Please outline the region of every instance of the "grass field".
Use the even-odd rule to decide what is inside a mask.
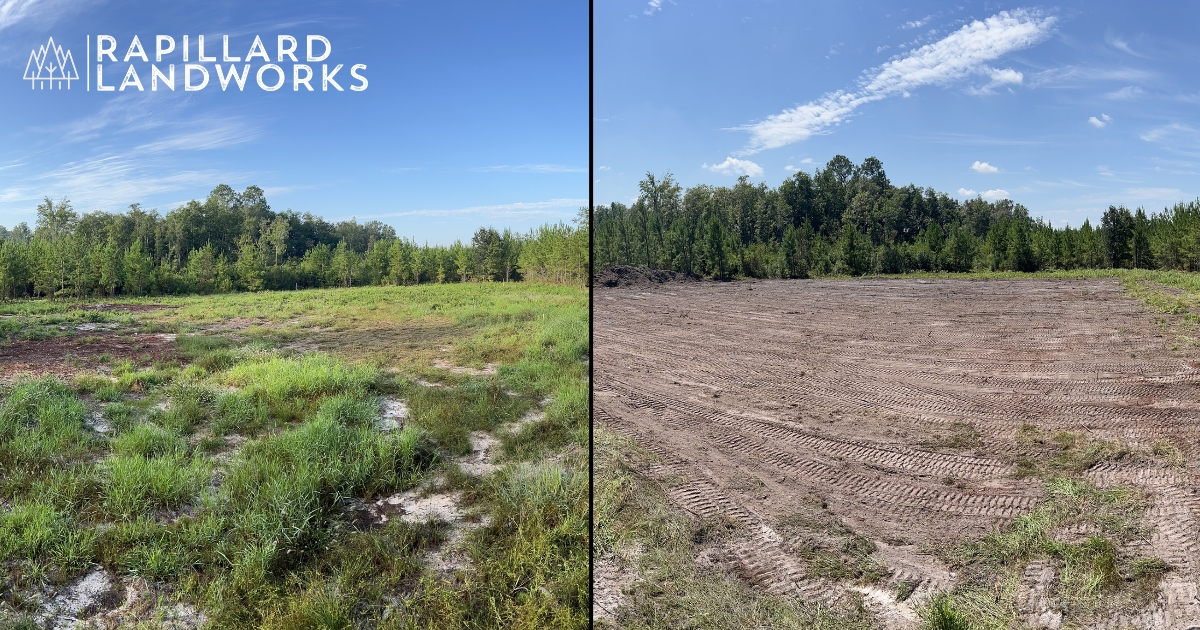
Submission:
[[[0,305],[0,628],[66,627],[73,618],[90,627],[195,628],[583,628],[588,621],[588,327],[586,290],[570,287],[515,283],[344,289],[121,301],[104,304],[28,301]]]

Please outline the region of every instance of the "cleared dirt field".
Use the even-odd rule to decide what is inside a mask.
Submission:
[[[1136,609],[1066,619],[1049,591],[1060,566],[1044,558],[1025,562],[1008,595],[1021,622],[1033,627],[1055,627],[1075,621],[1091,627],[1200,628],[1200,486],[1195,463],[1200,432],[1200,353],[1193,346],[1175,350],[1174,336],[1114,279],[1044,280],[880,280],[668,284],[648,289],[599,288],[594,298],[595,422],[604,429],[630,438],[658,458],[637,471],[658,484],[672,505],[700,519],[727,522],[739,533],[699,554],[696,563],[726,569],[762,590],[789,597],[832,602],[856,590],[886,628],[917,626],[916,609],[936,593],[953,589],[962,578],[942,551],[1001,530],[1045,501],[1049,462],[1062,461],[1071,441],[1111,445],[1069,474],[1100,489],[1128,485],[1146,496],[1138,522],[1144,533],[1117,552],[1161,559],[1172,567]],[[883,568],[879,579],[830,579],[814,569],[812,549],[826,533],[789,525],[817,511],[875,544],[869,559]],[[1083,526],[1054,534],[1066,540],[1090,535]],[[597,601],[620,601],[598,584]]]

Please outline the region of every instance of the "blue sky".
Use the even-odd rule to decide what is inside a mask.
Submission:
[[[806,3],[769,1],[615,0],[596,4],[596,202],[631,201],[645,172],[673,172],[681,184],[733,184],[740,173],[775,186],[797,168],[810,171],[841,152],[857,163],[869,155],[880,158],[893,184],[930,186],[958,197],[1010,198],[1057,225],[1095,221],[1110,203],[1153,210],[1200,195],[1200,46],[1193,33],[1200,20],[1200,3],[1078,2],[1050,5],[997,2],[921,3]]]
[[[332,219],[382,220],[404,235],[439,244],[470,236],[479,225],[525,229],[547,221],[570,220],[587,201],[588,11],[586,2],[529,1],[517,2],[176,2],[77,0],[0,0],[0,225],[34,221],[36,204],[45,196],[69,198],[78,211],[121,211],[136,202],[164,213],[224,182],[238,189],[254,184],[263,188],[273,209],[311,212]],[[197,36],[206,35],[206,53],[222,61],[222,37],[230,36],[230,56],[246,57],[256,34],[288,80],[281,90],[268,93],[255,85],[255,72],[267,62],[254,58],[244,90],[221,89],[212,63],[205,63],[212,78],[205,90],[183,90],[182,36],[189,35],[190,62],[197,63]],[[31,52],[51,38],[71,52],[80,79],[67,90],[37,90],[22,78]],[[145,89],[103,92],[85,90],[89,34],[93,74],[98,33],[115,36],[118,64],[105,60],[105,85],[119,85],[128,67],[133,64]],[[333,45],[325,65],[345,65],[334,78],[344,91],[321,90],[321,63],[305,63],[306,35],[323,35]],[[292,90],[293,63],[275,61],[278,35],[296,36],[299,62],[314,68],[313,92]],[[176,90],[149,89],[157,35],[172,35],[177,46],[158,66],[176,65]],[[367,90],[352,92],[351,65],[366,64]],[[123,60],[136,34],[150,60]]]

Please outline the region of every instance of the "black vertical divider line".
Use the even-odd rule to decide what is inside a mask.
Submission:
[[[589,617],[589,627],[594,627],[594,618],[591,613],[594,609],[595,561],[594,460],[593,412],[594,364],[594,288],[593,284],[594,268],[594,159],[594,0],[589,0],[588,5],[589,40],[588,95],[588,153],[588,224],[589,266],[587,280],[587,287],[589,301],[588,328],[588,419],[589,519],[589,583],[588,587]]]

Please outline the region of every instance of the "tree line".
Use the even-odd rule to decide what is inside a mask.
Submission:
[[[1036,271],[1046,269],[1105,268],[1146,268],[1200,270],[1200,200],[1177,204],[1157,214],[1110,205],[1098,226],[1086,219],[1081,226],[1055,228],[1041,218],[1033,219],[1025,206],[1007,199],[988,201],[979,197],[961,202],[935,189],[892,185],[879,160],[871,156],[858,165],[840,154],[813,173],[797,172],[775,188],[742,177],[731,187],[700,185],[683,190],[669,173],[661,178],[649,173],[639,184],[639,197],[630,207],[617,202],[594,207],[594,256],[598,269],[619,265],[639,265],[713,277],[800,278],[813,276],[924,271],[968,272],[975,270]]]
[[[451,282],[535,280],[582,284],[588,273],[588,236],[584,209],[573,223],[547,224],[523,234],[481,227],[469,242],[433,246],[397,236],[395,229],[375,220],[360,224],[354,220],[332,223],[310,213],[273,212],[259,186],[250,186],[240,193],[222,183],[202,202],[193,200],[162,216],[135,203],[124,213],[91,212],[79,215],[67,200],[53,201],[48,197],[38,206],[35,229],[22,222],[10,230],[0,225],[0,298],[153,295]]]

